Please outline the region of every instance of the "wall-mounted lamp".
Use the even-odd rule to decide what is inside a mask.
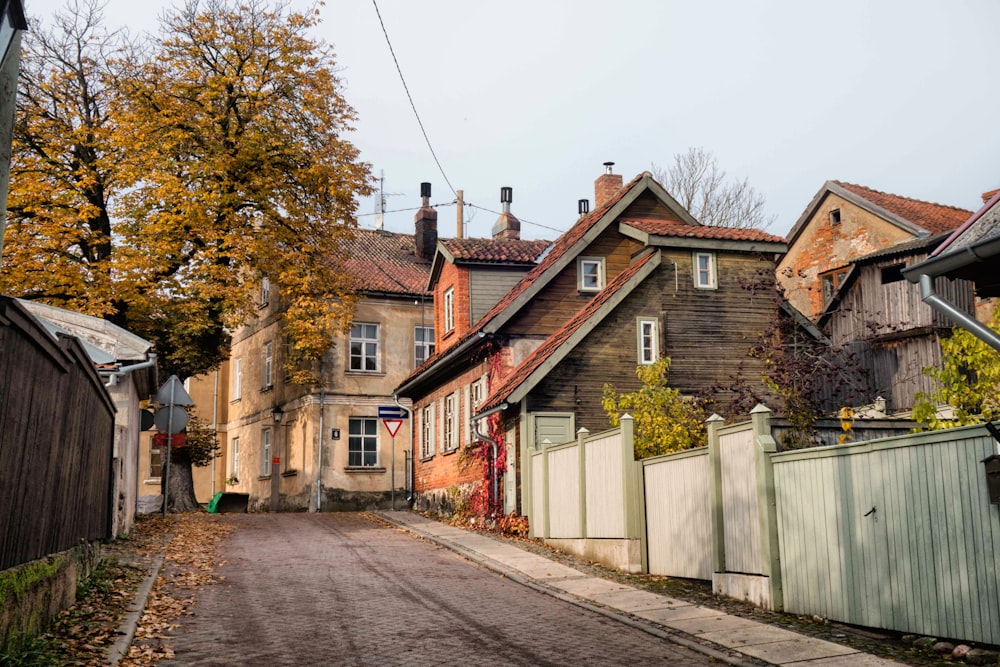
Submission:
[[[280,406],[275,406],[272,410],[272,416],[276,425],[280,424],[283,416],[283,412]]]

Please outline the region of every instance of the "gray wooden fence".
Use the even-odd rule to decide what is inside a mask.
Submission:
[[[114,407],[90,360],[77,338],[66,337],[52,338],[25,309],[11,299],[0,297],[0,539],[0,570],[72,548],[81,542],[109,538],[114,426]]]

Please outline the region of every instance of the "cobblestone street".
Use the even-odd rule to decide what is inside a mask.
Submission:
[[[451,552],[355,514],[227,515],[238,527],[222,545],[224,563],[217,570],[223,581],[198,589],[192,615],[183,617],[171,641],[177,658],[165,664],[222,665],[620,665],[671,664],[675,667],[720,664],[705,656],[516,584]]]

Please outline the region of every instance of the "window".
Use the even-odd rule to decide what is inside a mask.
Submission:
[[[832,209],[829,214],[829,219],[830,225],[839,225],[841,222],[841,213],[840,209]]]
[[[655,363],[658,358],[658,347],[657,320],[650,318],[638,318],[638,363],[641,365],[649,365]]]
[[[820,275],[824,306],[831,301],[834,294],[840,287],[848,272],[846,268]]]
[[[263,277],[260,286],[260,296],[259,303],[260,307],[264,307],[269,304],[270,296],[270,284],[267,277]]]
[[[379,344],[379,325],[371,323],[359,323],[353,325],[350,334],[350,360],[349,367],[351,371],[360,371],[377,372],[379,368],[378,360]]]
[[[477,408],[486,397],[487,383],[487,376],[484,375],[472,383],[471,389],[472,395],[472,407]]]
[[[231,439],[230,454],[230,478],[237,478],[239,473],[240,463],[240,440],[238,436]]]
[[[905,266],[905,264],[898,264],[881,268],[881,284],[887,284],[902,281],[904,277],[903,278],[902,270]]]
[[[444,327],[445,333],[452,331],[455,325],[454,312],[454,289],[450,286],[444,293],[443,313],[444,321]]]
[[[349,456],[348,467],[376,467],[378,463],[377,456],[378,420],[374,418],[349,418],[349,433],[348,444]]]
[[[262,373],[261,382],[262,389],[270,389],[273,385],[273,341],[268,341],[263,344],[262,357]]]
[[[271,446],[272,432],[270,428],[265,428],[261,434],[261,449],[260,472],[260,476],[266,477],[271,475],[271,468],[272,464],[271,460],[272,456]]]
[[[414,330],[414,337],[415,345],[414,350],[415,368],[421,364],[434,354],[435,349],[434,338],[434,327],[416,326]]]
[[[454,449],[458,446],[458,398],[457,393],[453,393],[446,396],[444,402],[443,445],[443,451],[450,451]]]
[[[421,458],[428,458],[434,454],[434,404],[432,403],[423,408],[422,412],[421,427]]]
[[[699,252],[694,254],[695,287],[701,289],[717,289],[716,262],[714,253],[703,253]]]
[[[237,357],[233,359],[232,374],[232,395],[231,400],[237,400],[241,399],[242,381],[242,357]]]
[[[578,290],[586,292],[592,292],[601,290],[604,286],[604,258],[590,258],[582,257],[578,259]]]
[[[157,480],[162,476],[163,455],[162,448],[152,444],[152,436],[150,439],[150,455],[149,459],[150,463],[148,479]]]

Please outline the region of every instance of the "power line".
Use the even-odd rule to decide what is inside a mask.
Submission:
[[[552,231],[561,234],[565,231],[560,229],[527,220],[519,216],[516,218],[522,223],[531,225]],[[466,202],[466,206],[492,213],[496,215],[502,215],[502,213],[497,211]]]
[[[457,193],[447,177],[439,160],[432,146],[426,131],[418,113],[393,49],[377,4],[376,0],[372,0],[385,38],[410,104],[422,133],[433,158],[438,167],[441,174],[453,194],[457,197]]]

